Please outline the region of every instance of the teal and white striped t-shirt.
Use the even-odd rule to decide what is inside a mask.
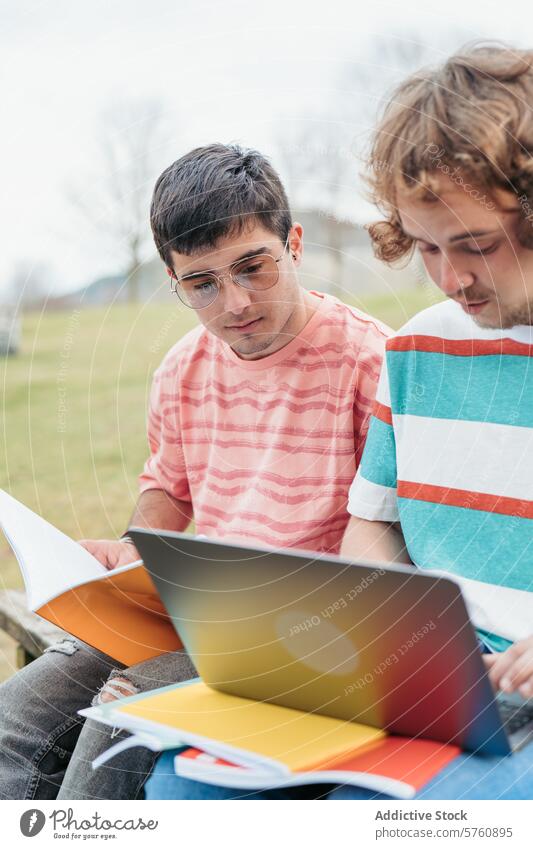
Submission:
[[[490,602],[475,624],[493,650],[503,650],[513,641],[533,634],[533,407],[533,327],[517,326],[508,330],[480,329],[456,303],[446,301],[421,312],[389,340],[363,457],[350,491],[348,510],[353,515],[367,520],[400,521],[410,558],[419,567],[448,571],[474,590],[473,596]]]

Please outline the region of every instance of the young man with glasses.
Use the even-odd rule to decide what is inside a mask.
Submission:
[[[446,299],[414,317],[389,339],[364,455],[350,492],[348,508],[351,516],[340,553],[348,559],[409,563],[450,572],[463,582],[476,611],[478,635],[493,688],[526,700],[533,698],[533,483],[531,449],[533,442],[533,200],[533,51],[481,46],[452,56],[439,68],[421,70],[403,82],[393,94],[376,131],[369,161],[369,182],[383,219],[369,228],[378,257],[391,264],[419,251],[428,273]],[[532,742],[510,757],[480,757],[466,752],[451,763],[416,796],[423,799],[532,799],[533,751]],[[179,779],[172,772],[171,752],[162,757],[147,787],[147,798],[224,798],[251,795]],[[332,799],[389,798],[349,786],[329,791]],[[289,796],[287,790],[251,796]]]
[[[296,275],[303,253],[303,229],[292,220],[285,191],[274,169],[262,155],[235,146],[213,145],[192,151],[165,170],[157,182],[150,212],[155,241],[175,292],[186,307],[195,310],[200,324],[171,349],[155,373],[150,398],[148,424],[150,456],[140,477],[140,496],[130,525],[183,531],[194,517],[196,533],[254,544],[338,552],[348,519],[346,509],[348,490],[361,456],[388,330],[380,323],[330,296],[304,290]],[[77,711],[95,699],[104,701],[192,677],[195,669],[183,651],[164,655],[128,669],[119,668],[108,658],[73,639],[53,648],[0,687],[0,793],[6,798],[138,798],[155,756],[141,748],[122,753],[93,774],[90,761],[111,745],[111,731],[88,720],[82,730]],[[132,542],[85,539],[83,545],[110,569],[138,558]]]

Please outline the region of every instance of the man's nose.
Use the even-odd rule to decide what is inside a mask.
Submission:
[[[456,295],[460,295],[462,291],[472,284],[474,280],[473,274],[453,264],[446,255],[442,253],[439,271],[439,278],[438,283],[439,287],[444,294],[449,297]]]
[[[244,287],[237,284],[228,276],[225,280],[220,293],[223,303],[224,310],[230,312],[237,314],[242,312],[252,303],[251,292]]]

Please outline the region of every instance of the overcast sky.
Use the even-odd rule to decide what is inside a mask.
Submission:
[[[97,153],[102,111],[123,100],[155,98],[164,106],[163,134],[156,155],[159,170],[193,146],[213,141],[238,141],[265,151],[286,177],[279,142],[288,131],[313,135],[331,103],[337,123],[346,103],[345,132],[358,136],[366,129],[352,108],[364,94],[345,87],[346,68],[358,69],[385,36],[422,41],[437,62],[448,45],[479,37],[505,39],[517,46],[533,46],[533,18],[529,1],[451,0],[438,4],[376,0],[362,4],[353,0],[291,0],[206,2],[175,0],[0,0],[0,59],[2,94],[0,229],[2,248],[0,259],[0,291],[6,288],[18,263],[46,265],[55,292],[90,282],[98,274],[120,271],[120,250],[78,219],[66,194],[75,186],[89,185],[98,165]],[[389,79],[390,70],[373,66],[376,81]],[[354,217],[366,215],[365,206],[354,196]]]

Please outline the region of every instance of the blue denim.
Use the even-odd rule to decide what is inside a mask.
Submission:
[[[424,800],[502,799],[533,800],[533,742],[517,753],[504,757],[485,757],[463,753],[450,763],[413,798]],[[158,760],[152,773],[145,786],[145,798],[153,800],[174,799],[218,800],[223,799],[296,799],[315,798],[339,800],[357,799],[362,800],[390,800],[394,797],[352,786],[310,785],[295,788],[253,792],[226,788],[180,778],[175,775],[173,765],[174,756],[183,749],[166,751]]]
[[[325,798],[332,789],[332,785],[323,785],[302,786],[288,789],[284,788],[264,791],[247,791],[231,789],[180,778],[174,773],[174,756],[188,747],[183,747],[164,752],[158,759],[151,776],[144,786],[145,798],[155,800],[185,799],[288,799]]]

